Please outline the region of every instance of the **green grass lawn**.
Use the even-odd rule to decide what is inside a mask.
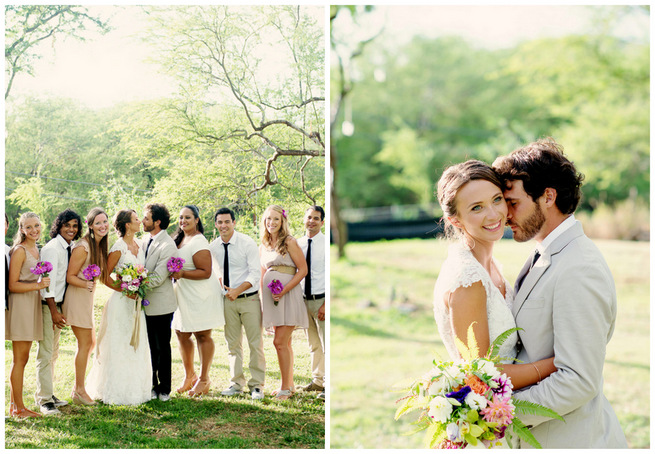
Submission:
[[[280,373],[271,336],[264,336],[265,354],[267,364],[265,398],[261,401],[253,401],[248,394],[238,397],[222,397],[219,392],[229,386],[229,370],[227,358],[227,347],[222,330],[212,330],[216,349],[210,374],[212,389],[209,395],[196,399],[177,395],[174,390],[170,401],[164,402],[157,400],[136,406],[112,406],[100,404],[94,407],[71,405],[60,408],[63,414],[58,416],[24,420],[8,419],[5,423],[5,448],[210,448],[323,448],[325,444],[325,403],[316,399],[317,393],[298,393],[287,401],[278,401],[267,394],[279,387]],[[70,394],[74,381],[74,360],[76,341],[69,327],[62,331],[59,359],[56,364],[55,394],[62,399],[70,400]],[[307,384],[311,381],[310,357],[304,330],[297,330],[292,338],[295,356],[294,373],[296,386]],[[36,343],[34,343],[25,374],[25,404],[33,410],[38,411],[34,402]],[[176,336],[172,334],[173,360],[173,390],[183,381],[183,371]],[[8,376],[11,366],[11,342],[5,342],[5,414],[8,414],[9,396]],[[101,310],[111,291],[102,285],[96,292],[96,327],[99,326]],[[244,367],[248,378],[248,347],[244,338]],[[196,350],[196,365],[199,372],[199,362]]]
[[[432,311],[432,291],[449,243],[443,240],[397,240],[372,243],[354,243],[347,246],[348,259],[337,261],[334,247],[331,256],[331,315],[330,347],[331,357],[330,443],[332,448],[422,448],[422,435],[404,436],[413,428],[411,415],[397,422],[393,420],[398,395],[391,390],[395,384],[418,377],[429,370],[435,352],[447,359],[447,353],[439,337]],[[617,414],[630,448],[650,448],[650,379],[649,242],[596,241],[612,271],[616,283],[618,298],[618,315],[614,335],[608,346],[604,372],[604,392]],[[512,283],[534,246],[532,242],[520,244],[510,240],[502,240],[495,250],[495,256],[504,266],[504,274]]]

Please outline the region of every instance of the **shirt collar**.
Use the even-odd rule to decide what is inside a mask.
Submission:
[[[234,230],[232,235],[230,239],[227,243],[223,241],[222,237],[219,236],[219,238],[221,242],[221,244],[235,244],[237,239],[237,232],[238,231]]]
[[[536,248],[542,256],[545,251],[558,237],[575,224],[576,220],[573,214],[572,214],[558,225],[541,243],[538,243]]]
[[[66,241],[61,234],[58,234],[56,238],[55,236],[55,239],[63,249],[67,249],[69,245]]]

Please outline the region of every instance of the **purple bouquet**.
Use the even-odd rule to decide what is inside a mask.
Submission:
[[[29,269],[35,275],[43,277],[48,277],[49,273],[54,269],[51,263],[47,261],[39,261],[35,267]],[[46,291],[49,291],[49,287],[46,287]]]
[[[167,263],[167,268],[170,273],[173,273],[181,271],[185,262],[185,260],[181,258],[177,257],[171,257]]]
[[[97,265],[93,264],[92,264],[88,266],[81,272],[86,280],[92,281],[101,274],[101,270]]]
[[[277,295],[281,293],[283,289],[284,288],[282,283],[278,280],[277,279],[273,279],[267,286],[271,291],[272,295]],[[277,306],[279,302],[280,301],[274,301],[274,305]]]

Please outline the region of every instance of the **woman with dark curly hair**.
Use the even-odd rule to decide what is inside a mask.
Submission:
[[[119,272],[124,265],[133,265],[137,270],[144,269],[145,253],[141,241],[134,237],[141,229],[141,223],[135,210],[120,210],[114,218],[113,223],[119,237],[112,247],[107,260],[107,268],[116,273],[117,281],[107,278],[103,283],[115,291],[105,305],[99,331],[95,358],[89,376],[89,393],[94,399],[102,401],[106,404],[121,405],[135,405],[151,400],[151,377],[152,371],[144,312],[139,298],[123,295],[121,285],[125,280]]]

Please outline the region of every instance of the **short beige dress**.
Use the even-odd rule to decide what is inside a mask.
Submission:
[[[307,329],[309,325],[307,311],[303,296],[301,285],[297,285],[282,297],[277,306],[274,303],[271,291],[268,287],[272,280],[277,279],[285,286],[293,278],[293,274],[290,274],[270,269],[271,266],[281,265],[296,268],[296,265],[291,258],[289,254],[281,255],[276,250],[268,250],[262,245],[260,248],[260,262],[262,267],[266,269],[265,273],[262,280],[262,305],[263,313],[262,320],[264,328],[279,326],[294,326]]]
[[[38,341],[43,340],[43,326],[41,301],[40,292],[37,290],[21,293],[9,293],[8,304],[8,308],[5,319],[5,339],[13,341]],[[25,249],[26,258],[20,270],[19,281],[25,283],[31,283],[38,281],[38,276],[31,272],[29,269],[35,267],[39,260],[31,254],[21,245],[17,245],[11,250],[10,255],[12,255],[18,247]]]
[[[89,292],[86,288],[81,288],[69,284],[67,288],[62,308],[62,313],[68,324],[72,326],[89,329],[94,329],[94,323],[93,304],[96,285],[94,282],[93,291]],[[81,239],[71,248],[83,247],[87,254],[85,261],[77,275],[78,279],[86,280],[83,274],[83,270],[90,265],[90,247],[86,239]]]

